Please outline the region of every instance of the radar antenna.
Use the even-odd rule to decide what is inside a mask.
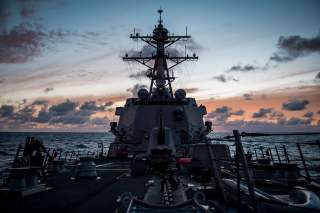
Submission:
[[[149,98],[156,98],[160,99],[173,98],[173,94],[172,87],[171,83],[175,80],[175,76],[170,76],[169,70],[180,64],[185,61],[193,61],[198,60],[198,56],[194,53],[190,56],[191,55],[185,53],[184,56],[173,55],[171,56],[168,51],[166,51],[167,48],[178,41],[183,40],[187,40],[191,38],[186,31],[186,35],[179,36],[179,35],[170,34],[167,29],[163,25],[162,14],[163,10],[161,8],[158,10],[159,16],[158,24],[155,28],[152,35],[141,35],[135,32],[129,36],[134,40],[139,40],[143,41],[155,49],[155,54],[145,55],[141,53],[136,55],[129,56],[126,53],[122,60],[126,61],[135,61],[147,67],[151,72],[147,75],[151,80],[149,92]],[[169,94],[166,96],[167,86],[169,87]],[[168,59],[172,65],[168,66],[167,61]],[[150,62],[154,62],[153,64]]]

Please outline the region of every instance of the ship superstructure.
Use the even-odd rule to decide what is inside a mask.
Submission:
[[[175,35],[169,32],[165,27],[161,16],[163,11],[158,9],[159,17],[158,23],[155,27],[151,35],[141,35],[137,33],[130,34],[130,38],[142,41],[155,50],[149,55],[141,54],[131,56],[127,54],[123,57],[123,61],[134,61],[143,65],[148,68],[147,78],[150,78],[150,85],[149,90],[143,88],[138,91],[138,98],[128,98],[124,107],[118,107],[115,114],[119,116],[119,124],[111,123],[112,132],[116,135],[116,141],[111,147],[111,151],[114,149],[114,152],[109,152],[110,156],[117,157],[118,154],[116,150],[128,150],[128,154],[136,155],[140,153],[146,153],[151,154],[151,150],[155,149],[156,147],[169,148],[172,155],[183,155],[183,150],[186,145],[200,142],[209,131],[210,127],[210,123],[204,124],[203,117],[206,113],[206,108],[203,106],[198,106],[194,98],[187,98],[185,90],[179,89],[174,92],[172,83],[175,79],[172,71],[174,67],[186,61],[194,61],[198,60],[198,56],[194,52],[191,56],[185,52],[183,56],[176,54],[170,54],[170,46],[177,42],[190,39],[191,35]],[[163,137],[158,136],[162,130]]]

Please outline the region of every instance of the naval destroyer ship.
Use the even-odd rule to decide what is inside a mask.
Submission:
[[[106,147],[100,144],[101,152],[78,153],[73,151],[61,153],[54,149],[45,150],[45,157],[40,166],[31,166],[20,163],[23,146],[19,146],[13,166],[9,169],[0,191],[0,212],[7,212],[204,212],[320,212],[319,191],[320,193],[319,181],[312,179],[309,172],[306,177],[301,174],[298,164],[289,160],[289,154],[285,151],[285,159],[278,155],[278,161],[273,159],[270,151],[268,156],[252,156],[252,153],[246,153],[241,140],[241,135],[235,129],[230,145],[216,142],[208,137],[212,127],[212,123],[203,119],[206,114],[206,106],[198,106],[195,99],[187,97],[185,89],[173,90],[172,83],[175,79],[172,69],[183,62],[199,60],[195,53],[179,55],[170,53],[170,46],[177,42],[192,38],[187,34],[181,36],[170,33],[165,27],[161,16],[163,11],[159,10],[159,20],[151,35],[130,34],[130,38],[143,41],[155,50],[149,56],[144,53],[133,55],[125,54],[123,61],[134,61],[148,68],[147,77],[151,80],[149,90],[143,88],[138,91],[137,97],[127,99],[125,105],[117,108],[115,113],[119,118],[118,122],[110,122],[110,131],[116,136],[113,142]],[[234,153],[231,153],[231,147],[235,147]],[[302,157],[304,166],[306,160]]]

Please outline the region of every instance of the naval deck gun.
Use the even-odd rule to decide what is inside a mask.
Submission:
[[[179,41],[186,41],[192,37],[186,33],[185,35],[175,35],[167,30],[164,26],[162,18],[162,9],[158,10],[159,16],[158,24],[155,27],[151,35],[141,35],[135,32],[129,35],[131,39],[142,41],[154,49],[154,53],[147,55],[142,54],[129,56],[127,53],[123,58],[124,61],[136,62],[148,68],[149,72],[147,76],[150,80],[149,90],[143,88],[138,91],[138,97],[128,98],[124,106],[116,108],[116,115],[119,116],[119,123],[111,123],[111,128],[116,137],[115,142],[110,146],[109,157],[117,158],[119,156],[124,156],[121,150],[126,150],[126,154],[134,156],[148,154],[148,150],[154,139],[154,131],[159,128],[159,115],[161,115],[166,140],[172,140],[171,147],[173,156],[183,156],[188,145],[200,142],[202,141],[211,128],[210,122],[203,123],[203,117],[206,113],[206,108],[203,106],[198,106],[194,98],[187,98],[185,90],[179,88],[173,93],[172,83],[175,79],[172,71],[174,67],[185,61],[197,61],[198,57],[194,52],[191,56],[185,52],[184,55],[170,54],[170,46]]]

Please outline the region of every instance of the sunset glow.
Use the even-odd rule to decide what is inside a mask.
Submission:
[[[188,97],[195,97],[198,103],[206,106],[208,114],[205,119],[213,121],[213,130],[218,131],[229,131],[236,128],[245,131],[274,132],[320,132],[320,2],[311,0],[251,1],[200,1],[196,4],[192,1],[172,1],[74,1],[70,0],[48,1],[15,1],[3,0],[0,4],[0,131],[108,131],[110,121],[116,121],[115,107],[123,105],[126,99],[134,96],[141,85],[149,85],[149,80],[143,75],[144,67],[123,62],[121,58],[128,51],[142,51],[145,45],[141,42],[132,42],[128,35],[133,32],[151,33],[157,20],[157,9],[161,6],[164,10],[163,18],[165,25],[171,33],[186,33],[185,25],[193,40],[187,44],[186,50],[191,54],[195,51],[199,56],[199,61],[183,64],[174,69],[177,79],[173,84],[174,89],[185,88]],[[184,47],[179,44],[172,47],[179,52],[184,51]]]

